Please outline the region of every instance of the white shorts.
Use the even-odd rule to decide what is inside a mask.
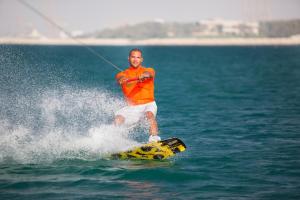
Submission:
[[[132,124],[136,123],[143,117],[144,117],[146,112],[148,111],[152,112],[156,117],[157,111],[157,106],[155,101],[149,103],[138,105],[128,106],[124,107],[116,112],[115,115],[115,116],[120,115],[124,117],[125,119],[125,124]]]

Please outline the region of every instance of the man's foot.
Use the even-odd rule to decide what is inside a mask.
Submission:
[[[156,142],[161,141],[161,138],[157,135],[150,135],[149,140],[147,141],[152,142]]]

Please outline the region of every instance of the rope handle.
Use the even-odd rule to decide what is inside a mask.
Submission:
[[[129,79],[125,82],[127,83],[135,81],[138,81],[140,79],[137,77]]]

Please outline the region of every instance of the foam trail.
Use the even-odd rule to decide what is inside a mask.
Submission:
[[[79,159],[92,160],[102,158],[111,153],[126,149],[138,144],[132,137],[131,131],[123,127],[117,127],[112,125],[113,115],[114,111],[120,108],[125,103],[106,91],[96,90],[77,90],[70,88],[65,88],[58,90],[50,90],[40,94],[32,94],[25,96],[14,102],[11,108],[6,107],[11,116],[1,113],[0,128],[0,162],[11,160],[22,163],[30,163],[51,162],[60,159]],[[13,118],[12,116],[22,116]]]

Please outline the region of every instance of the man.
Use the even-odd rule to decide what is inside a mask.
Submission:
[[[128,105],[115,113],[115,124],[120,125],[126,123],[136,123],[140,118],[145,117],[149,123],[150,127],[149,134],[150,132],[149,142],[157,141],[161,140],[158,134],[158,129],[156,120],[157,106],[154,97],[154,81],[155,73],[154,69],[150,68],[146,68],[141,65],[143,61],[142,51],[138,49],[132,49],[129,54],[128,60],[130,65],[127,69],[117,74],[116,77],[118,84],[121,86],[123,93]]]

